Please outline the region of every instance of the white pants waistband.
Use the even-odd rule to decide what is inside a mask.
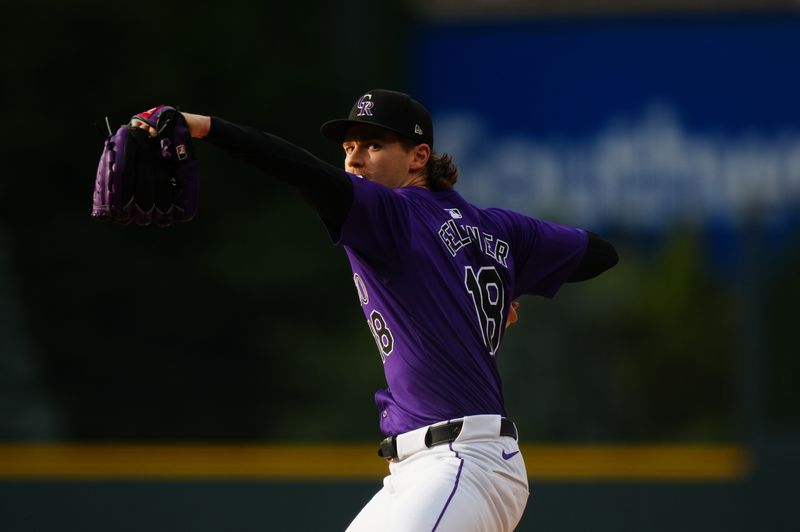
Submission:
[[[502,415],[474,415],[440,422],[397,435],[396,439],[397,453],[397,461],[401,461],[418,452],[428,448],[425,443],[425,438],[429,428],[453,422],[462,421],[463,425],[458,435],[454,441],[459,442],[474,440],[487,440],[500,438],[501,423]]]

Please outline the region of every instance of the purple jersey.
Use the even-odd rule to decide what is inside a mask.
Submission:
[[[513,299],[525,293],[552,297],[575,269],[585,253],[587,237],[586,231],[534,219],[509,210],[476,208],[454,191],[433,192],[415,186],[394,190],[351,174],[354,190],[353,205],[341,229],[332,233],[335,242],[344,246],[352,268],[358,296],[383,361],[388,388],[377,392],[375,398],[381,414],[381,431],[390,436],[444,420],[479,414],[505,414],[501,381],[495,358],[504,333],[506,317]]]

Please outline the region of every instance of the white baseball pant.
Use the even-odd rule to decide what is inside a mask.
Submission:
[[[383,487],[367,504],[348,527],[346,532],[510,532],[516,527],[523,513],[529,493],[526,469],[516,439],[508,436],[499,436],[501,417],[494,414],[463,417],[463,426],[458,436],[453,442],[427,448],[424,442],[428,427],[423,427],[397,436],[398,457],[389,463],[390,475],[384,478]]]

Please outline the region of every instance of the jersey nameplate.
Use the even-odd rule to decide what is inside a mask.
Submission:
[[[507,259],[510,248],[508,243],[487,233],[482,233],[478,227],[467,225],[463,225],[459,226],[453,219],[448,219],[440,228],[438,232],[441,239],[454,258],[461,249],[472,243],[477,243],[478,247],[487,255],[504,267],[508,268],[507,263]]]

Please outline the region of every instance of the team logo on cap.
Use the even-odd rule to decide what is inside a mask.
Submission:
[[[358,100],[356,105],[359,110],[358,116],[373,116],[372,111],[374,104],[372,100],[372,95],[368,93],[364,95]]]
[[[423,131],[421,127],[417,124],[415,124],[415,126],[414,130],[415,134],[422,135],[423,133]]]

